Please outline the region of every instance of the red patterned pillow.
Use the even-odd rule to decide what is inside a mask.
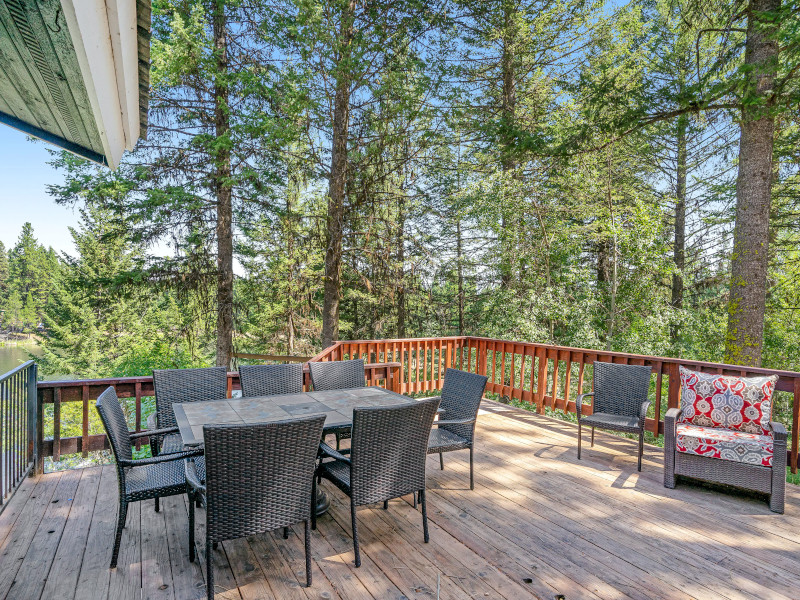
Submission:
[[[697,426],[722,428],[760,435],[771,435],[770,426],[772,398],[778,376],[737,377],[703,373],[689,370],[680,366],[681,388],[681,406],[683,410],[680,421]]]

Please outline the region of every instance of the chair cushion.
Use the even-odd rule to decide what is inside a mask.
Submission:
[[[753,434],[721,428],[702,427],[680,422],[677,426],[676,447],[679,452],[734,461],[743,463],[768,467],[772,467],[773,451],[773,438],[767,435]]]
[[[581,417],[581,423],[591,425],[589,426],[607,427],[615,429],[627,429],[639,431],[639,417],[620,415],[599,412],[585,417]]]
[[[428,444],[428,452],[429,454],[467,448],[469,448],[469,441],[466,439],[446,429],[435,427],[431,431]]]
[[[778,376],[739,377],[701,373],[680,367],[682,415],[679,422],[707,428],[721,428],[759,435],[771,435],[770,427],[772,398]]]

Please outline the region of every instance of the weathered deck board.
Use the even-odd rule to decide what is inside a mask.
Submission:
[[[646,447],[643,473],[636,473],[635,442],[597,432],[595,448],[585,447],[583,461],[576,458],[576,428],[571,424],[487,402],[479,418],[476,455],[476,489],[469,491],[467,453],[446,454],[444,471],[439,470],[438,457],[430,457],[428,504],[432,543],[422,543],[421,517],[408,498],[392,501],[387,512],[378,506],[358,509],[363,566],[354,569],[348,501],[338,491],[326,486],[332,501],[330,514],[321,518],[312,537],[314,586],[304,589],[303,524],[292,527],[288,541],[279,532],[223,543],[213,554],[217,598],[311,600],[436,599],[440,599],[491,598],[502,600],[557,597],[647,600],[651,598],[719,600],[800,598],[800,490],[788,485],[785,516],[772,514],[763,500],[681,483],[674,491],[663,487],[660,449]],[[152,501],[130,507],[117,570],[108,570],[116,515],[116,476],[112,466],[27,479],[0,516],[0,598],[118,599],[196,600],[205,597],[203,528],[205,511],[198,509],[197,562],[188,562],[188,505],[185,497],[162,499],[162,513],[154,513]]]

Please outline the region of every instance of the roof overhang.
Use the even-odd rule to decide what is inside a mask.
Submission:
[[[25,0],[0,0],[0,121],[91,160],[116,168],[124,151],[133,149],[139,137],[146,134],[149,85],[150,35],[150,0],[55,0],[48,2]]]

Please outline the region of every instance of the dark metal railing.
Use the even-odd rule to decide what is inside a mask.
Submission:
[[[24,478],[32,469],[36,461],[37,396],[36,390],[37,368],[35,361],[28,361],[0,377],[0,504],[4,504],[13,493]]]

